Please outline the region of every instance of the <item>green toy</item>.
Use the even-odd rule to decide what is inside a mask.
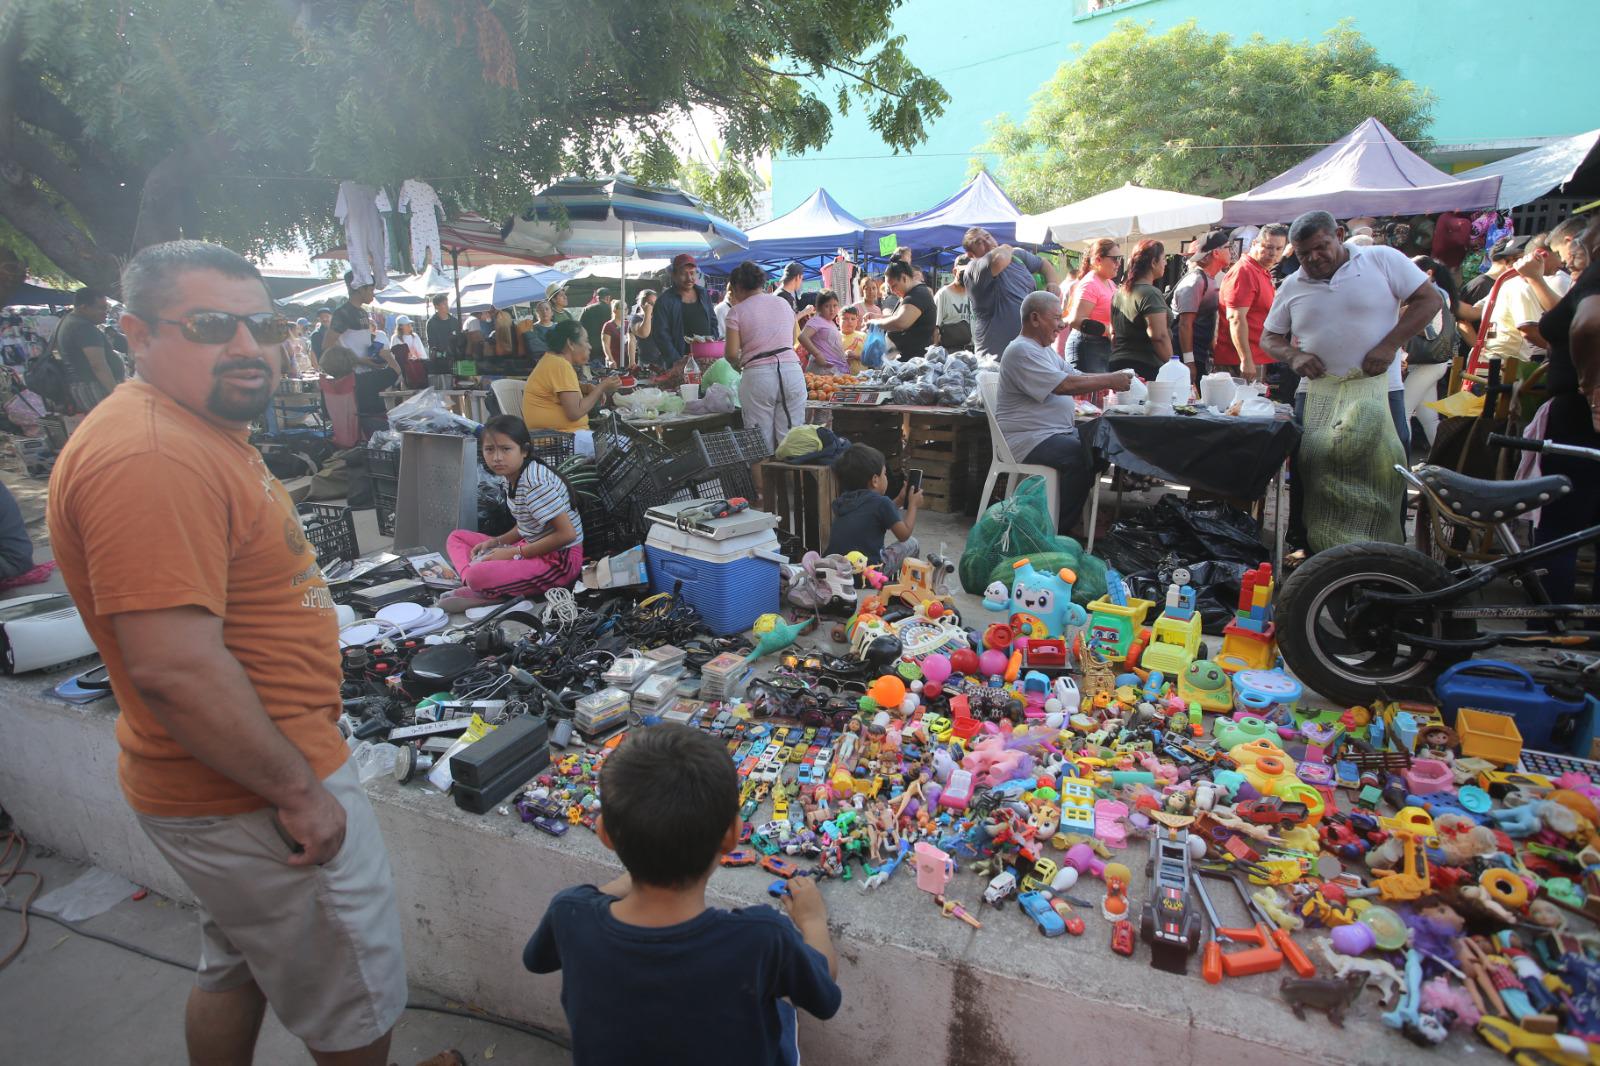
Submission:
[[[748,663],[794,644],[799,635],[816,622],[816,617],[797,623],[785,623],[779,616],[773,615],[770,627],[762,633],[755,647],[744,661]],[[757,620],[757,630],[762,627],[762,619]]]
[[[1224,714],[1233,710],[1232,686],[1229,677],[1219,665],[1208,660],[1195,660],[1178,678],[1178,696],[1186,702],[1198,703],[1202,710]]]

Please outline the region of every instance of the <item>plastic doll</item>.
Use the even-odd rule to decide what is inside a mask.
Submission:
[[[935,896],[935,900],[941,908],[943,916],[950,918],[955,918],[965,922],[975,929],[981,929],[982,925],[980,921],[969,913],[956,901],[948,900],[942,896]]]

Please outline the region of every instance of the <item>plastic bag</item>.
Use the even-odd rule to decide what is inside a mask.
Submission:
[[[1348,543],[1371,541],[1403,542],[1404,481],[1393,467],[1406,461],[1389,409],[1387,378],[1381,375],[1332,380],[1324,378],[1308,382],[1302,441],[1295,463],[1295,477],[1303,477],[1303,495],[1308,544],[1313,553]]]
[[[391,430],[398,432],[420,432],[474,436],[480,428],[477,423],[457,415],[448,409],[443,397],[436,389],[429,386],[387,411],[387,417]]]
[[[492,536],[498,536],[509,531],[516,524],[507,502],[507,488],[505,480],[480,466],[478,486],[478,515],[477,522],[478,532]]]
[[[706,388],[704,394],[698,399],[684,404],[683,413],[693,415],[720,414],[732,413],[737,407],[737,399],[736,392],[730,390],[729,386],[718,382]]]
[[[719,358],[703,371],[701,380],[702,392],[708,396],[711,388],[718,385],[724,386],[732,395],[734,407],[738,407],[738,391],[742,375],[739,371],[733,368],[726,358]]]
[[[876,324],[867,326],[866,335],[861,352],[861,362],[864,367],[873,368],[882,367],[887,352],[888,344],[886,333]]]
[[[1044,480],[1037,476],[1024,479],[1012,496],[988,508],[979,519],[969,535],[958,568],[961,585],[969,594],[980,595],[992,580],[991,573],[1002,563],[1026,556],[1032,559],[1061,555],[1069,557],[1056,565],[1070,567],[1078,572],[1079,579],[1074,588],[1074,601],[1083,604],[1105,593],[1104,562],[1087,554],[1074,539],[1057,535],[1049,513]]]

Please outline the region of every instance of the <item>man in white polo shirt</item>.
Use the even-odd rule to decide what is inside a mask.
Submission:
[[[1343,231],[1328,212],[1314,211],[1301,215],[1291,226],[1289,239],[1301,268],[1283,282],[1264,323],[1262,346],[1273,358],[1287,363],[1303,380],[1345,376],[1356,370],[1367,376],[1386,375],[1396,430],[1403,447],[1410,448],[1399,351],[1407,340],[1421,331],[1442,306],[1442,299],[1428,277],[1399,250],[1385,246],[1360,246],[1343,243]],[[1303,396],[1296,396],[1297,412],[1303,409]]]

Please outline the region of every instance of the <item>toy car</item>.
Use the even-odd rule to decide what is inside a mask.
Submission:
[[[1309,811],[1306,804],[1283,800],[1277,797],[1265,797],[1260,799],[1242,801],[1234,805],[1234,811],[1237,816],[1252,823],[1264,825],[1285,824],[1296,824],[1304,821],[1308,816]]]
[[[1136,947],[1134,931],[1131,923],[1124,919],[1116,921],[1113,926],[1113,934],[1111,944],[1112,949],[1115,953],[1125,956],[1130,957],[1134,954]]]
[[[1062,920],[1066,932],[1074,937],[1083,935],[1086,927],[1083,919],[1074,913],[1072,905],[1062,898],[1055,896],[1050,896],[1048,902]]]
[[[719,860],[721,866],[733,868],[754,865],[760,857],[755,850],[748,848],[737,848],[721,856]]]
[[[797,864],[773,855],[767,855],[760,860],[760,865],[762,869],[786,880],[798,875],[801,869]]]
[[[1151,879],[1151,894],[1141,912],[1141,937],[1151,946],[1153,967],[1181,975],[1187,971],[1188,958],[1199,942],[1200,918],[1189,902],[1188,892],[1191,873],[1186,831],[1179,830],[1170,834],[1162,831],[1151,837],[1151,854],[1145,871]]]
[[[1066,927],[1063,919],[1052,907],[1049,900],[1042,892],[1024,892],[1018,896],[1018,903],[1021,910],[1035,921],[1041,934],[1046,937],[1055,937],[1066,933]]]
[[[1017,893],[1017,882],[1014,874],[1009,871],[1005,871],[995,876],[984,891],[983,901],[998,909],[1013,895]]]

